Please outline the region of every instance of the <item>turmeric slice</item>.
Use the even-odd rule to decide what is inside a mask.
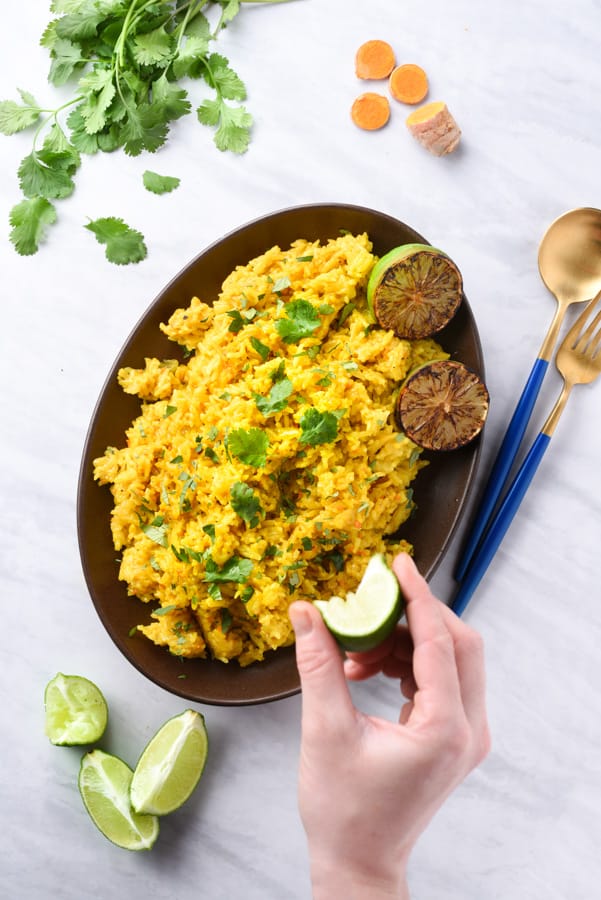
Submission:
[[[355,125],[365,130],[376,130],[381,128],[388,122],[390,115],[390,105],[388,99],[383,95],[373,92],[368,92],[357,97],[352,106],[351,111],[351,118]]]
[[[406,124],[410,132],[424,148],[436,156],[441,156],[453,152],[459,144],[461,131],[444,102],[432,102],[420,107],[409,115],[406,120]]]
[[[357,78],[377,80],[387,78],[391,73],[395,65],[395,57],[393,49],[388,42],[381,40],[370,40],[361,45],[356,52],[355,63],[355,69]]]
[[[389,90],[395,100],[408,104],[416,104],[421,102],[427,95],[429,86],[426,72],[418,65],[409,63],[398,66],[392,72],[389,79]]]

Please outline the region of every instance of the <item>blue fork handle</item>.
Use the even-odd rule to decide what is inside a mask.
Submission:
[[[534,364],[507,429],[491,471],[477,512],[455,572],[455,579],[460,582],[464,579],[470,563],[503,489],[518,451],[529,421],[545,375],[548,367],[548,361],[539,357]]]
[[[451,608],[459,615],[464,611],[502,541],[517,511],[550,442],[550,436],[540,431],[505,496],[499,509],[490,524],[485,536],[472,559],[472,563],[451,604]]]

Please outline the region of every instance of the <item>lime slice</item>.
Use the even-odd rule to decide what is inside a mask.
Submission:
[[[120,759],[101,750],[96,749],[84,755],[81,762],[79,777],[79,789],[85,806],[90,816],[100,831],[112,842],[122,848],[134,851],[151,849],[159,833],[159,822],[155,816],[137,814],[131,807],[130,798],[130,789],[133,773],[127,764]]]
[[[107,725],[108,711],[105,699],[98,687],[86,678],[80,676],[58,673],[46,686],[44,695],[45,715],[45,733],[54,745],[79,745],[93,743],[100,739]]]
[[[164,815],[180,807],[189,797],[197,785],[204,769],[208,748],[208,740],[203,716],[197,712],[189,709],[166,722],[152,738],[144,750],[135,769],[130,792],[132,806],[137,812]]]
[[[456,449],[467,444],[480,433],[487,417],[489,405],[489,395],[486,387],[478,375],[461,363],[450,360],[438,360],[423,365],[410,374],[400,389],[396,402],[396,417],[399,426],[412,441],[425,449],[446,451]]]
[[[411,340],[423,339],[440,331],[454,316],[462,300],[463,283],[461,273],[453,261],[444,253],[429,245],[421,244],[407,244],[393,249],[378,261],[371,272],[367,288],[368,305],[374,317],[381,327],[393,330],[398,337]]]
[[[403,612],[404,605],[398,581],[386,562],[382,554],[375,554],[370,560],[356,592],[347,593],[346,599],[336,596],[331,597],[328,601],[317,600],[313,602],[321,613],[326,625],[344,649],[355,652],[363,652],[379,645],[393,630]]]

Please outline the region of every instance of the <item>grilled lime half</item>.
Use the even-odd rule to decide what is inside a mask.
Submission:
[[[413,442],[428,450],[445,451],[456,449],[469,443],[481,432],[487,416],[489,405],[489,393],[482,379],[464,364],[451,360],[437,360],[421,366],[408,376],[398,394],[395,410],[398,425]]]
[[[375,265],[368,280],[367,293],[368,306],[373,316],[380,326],[394,331],[398,337],[410,340],[423,339],[436,333],[446,326],[456,313],[462,301],[463,283],[461,274],[455,263],[443,252],[429,245],[413,243],[400,246],[385,254]]]
[[[326,625],[341,646],[346,650],[354,652],[364,652],[377,646],[385,640],[394,629],[404,610],[404,603],[398,581],[382,554],[375,554],[370,560],[356,591],[347,593],[346,599],[335,596],[326,601],[317,600],[313,603],[320,611]]]

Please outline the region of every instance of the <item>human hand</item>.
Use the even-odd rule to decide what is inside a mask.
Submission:
[[[302,685],[302,732],[299,781],[299,809],[308,839],[314,899],[347,900],[387,897],[408,898],[405,873],[408,856],[418,837],[449,794],[486,755],[490,744],[485,705],[485,685],[482,641],[479,635],[433,596],[408,554],[399,554],[392,565],[404,593],[408,626],[401,625],[378,649],[361,654],[347,654],[346,662],[316,608],[304,601],[290,605],[290,617],[296,633],[296,657]],[[354,707],[346,679],[360,680],[379,672],[398,680],[406,700],[396,723],[364,714]]]

